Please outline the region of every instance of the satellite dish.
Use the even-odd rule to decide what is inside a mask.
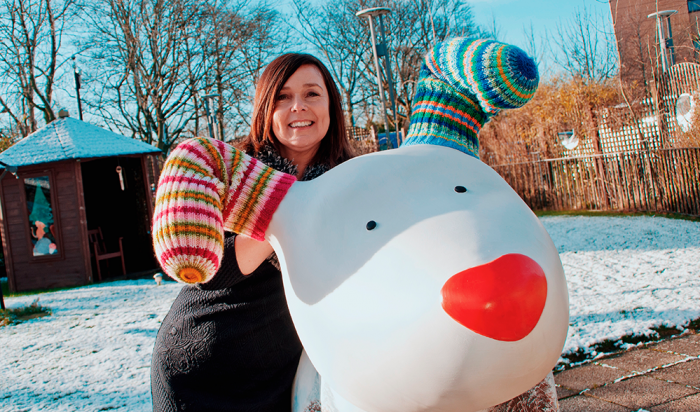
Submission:
[[[568,150],[573,150],[577,147],[579,143],[579,139],[575,134],[574,130],[569,130],[571,131],[559,132],[558,134],[561,144]]]
[[[687,93],[682,93],[678,98],[676,102],[676,120],[683,132],[688,132],[692,125],[692,118],[694,114],[695,106],[694,98],[691,94]]]

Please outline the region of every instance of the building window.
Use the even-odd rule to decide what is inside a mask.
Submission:
[[[45,256],[56,255],[59,253],[57,237],[57,233],[52,204],[50,179],[48,175],[24,178],[24,183],[25,195],[31,238],[33,256]]]
[[[688,11],[691,12],[695,12],[700,11],[700,0],[688,0]]]

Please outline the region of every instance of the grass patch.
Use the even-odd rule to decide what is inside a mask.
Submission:
[[[619,217],[638,216],[661,217],[683,220],[696,221],[700,221],[700,217],[696,216],[688,215],[677,213],[643,212],[632,212],[610,211],[573,210],[567,211],[556,211],[541,210],[533,212],[539,217],[548,216],[572,216]]]
[[[93,285],[105,284],[116,281],[143,279],[151,279],[154,274],[161,271],[161,269],[152,269],[140,272],[130,273],[125,276],[111,277],[107,279],[104,279],[100,282],[94,282],[83,285],[79,285],[44,289],[38,289],[16,292],[10,292],[8,283],[6,278],[0,281],[0,285],[2,288],[2,293],[5,298],[12,297],[18,297],[53,292],[62,291],[80,288]],[[163,280],[168,281],[172,280],[169,277],[164,275]]]
[[[585,352],[582,350],[561,356],[569,362],[567,363],[560,362],[554,369],[558,371],[565,370],[578,365],[592,360],[599,354],[612,354],[624,351],[623,345],[628,344],[635,345],[641,343],[654,342],[680,335],[684,330],[684,328],[667,327],[662,325],[662,326],[651,328],[655,333],[648,335],[630,335],[624,336],[617,340],[606,340],[591,346],[592,352]],[[692,330],[697,333],[700,332],[700,317],[690,322],[686,329]]]
[[[13,297],[18,297],[30,295],[60,291],[74,289],[86,286],[87,285],[81,285],[68,287],[45,289],[41,289],[25,291],[15,292],[10,292],[8,282],[3,281],[0,282],[2,289],[2,294],[4,298]]]
[[[39,299],[37,298],[31,305],[19,308],[0,310],[0,327],[20,323],[23,321],[51,315],[51,310],[38,304]]]

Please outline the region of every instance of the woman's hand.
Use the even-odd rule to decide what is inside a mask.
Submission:
[[[256,240],[244,235],[238,235],[235,239],[235,247],[237,263],[243,275],[248,275],[257,269],[264,260],[274,251],[271,245],[266,240],[260,241]]]

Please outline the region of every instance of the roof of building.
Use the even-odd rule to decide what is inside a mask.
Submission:
[[[6,165],[16,167],[53,162],[72,159],[81,159],[151,153],[160,153],[159,149],[136,139],[130,138],[73,118],[65,117],[54,121],[21,140],[0,154],[0,162]]]

